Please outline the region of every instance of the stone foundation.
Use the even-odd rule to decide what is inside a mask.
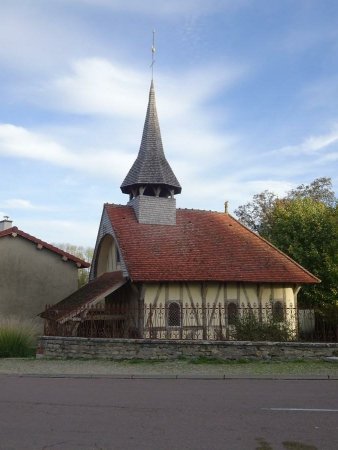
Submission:
[[[173,360],[181,358],[215,358],[225,360],[239,360],[243,359],[254,360],[317,360],[326,357],[338,356],[338,343],[315,343],[293,342],[282,343],[266,342],[203,341],[157,340],[80,338],[74,337],[48,337],[44,336],[39,338],[37,352],[37,357],[41,358],[72,359],[104,359],[117,360],[132,359],[155,360]]]

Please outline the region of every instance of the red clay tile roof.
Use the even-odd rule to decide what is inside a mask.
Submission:
[[[248,229],[228,214],[210,211],[177,209],[177,224],[173,226],[141,224],[137,222],[134,212],[131,207],[111,204],[106,204],[105,207],[116,235],[129,275],[132,281],[221,281],[265,282],[288,283],[317,283],[321,281],[272,245]]]
[[[79,313],[83,308],[95,303],[95,301],[102,299],[127,282],[122,273],[123,272],[117,271],[115,272],[108,272],[91,281],[64,299],[48,308],[43,312],[39,314],[40,317],[55,320],[59,320],[65,317],[74,315],[74,313]]]
[[[71,261],[78,265],[79,268],[86,268],[90,267],[90,264],[75,256],[41,240],[21,230],[16,227],[12,227],[0,232],[0,238],[14,234],[21,237],[26,239],[51,251],[63,257],[67,258],[67,260]]]

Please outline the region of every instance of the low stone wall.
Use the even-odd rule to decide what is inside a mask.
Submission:
[[[44,336],[39,338],[37,352],[37,357],[42,358],[103,359],[120,360],[124,359],[165,360],[172,360],[182,358],[215,358],[225,360],[238,360],[242,359],[259,360],[293,360],[297,359],[312,360],[327,357],[338,356],[338,343],[314,343],[292,342],[283,343],[265,342],[206,341],[166,340],[116,339],[83,338],[71,337],[48,337]]]

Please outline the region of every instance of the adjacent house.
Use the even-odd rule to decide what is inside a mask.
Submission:
[[[242,225],[226,211],[221,212],[187,209],[177,209],[175,196],[181,194],[181,187],[164,154],[156,107],[154,86],[152,82],[141,144],[137,158],[122,183],[121,189],[129,198],[127,205],[104,204],[92,264],[89,284],[52,307],[42,315],[47,321],[50,330],[76,335],[87,335],[85,323],[97,323],[97,331],[102,327],[113,336],[160,338],[218,339],[226,336],[240,308],[258,308],[262,312],[267,306],[272,305],[273,311],[283,319],[297,304],[297,294],[303,284],[319,283],[318,279],[268,242]],[[101,305],[102,310],[91,310],[88,306]]]
[[[24,318],[35,318],[48,303],[54,304],[78,289],[78,269],[90,267],[88,263],[41,240],[19,229],[6,217],[0,223],[0,317],[14,316]]]

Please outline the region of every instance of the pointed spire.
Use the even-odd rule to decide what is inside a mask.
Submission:
[[[121,186],[122,192],[129,194],[131,198],[144,194],[159,197],[168,197],[181,192],[181,187],[168,162],[164,154],[159,123],[156,108],[154,84],[152,79],[150,88],[148,105],[141,144],[137,158],[128,173]]]

